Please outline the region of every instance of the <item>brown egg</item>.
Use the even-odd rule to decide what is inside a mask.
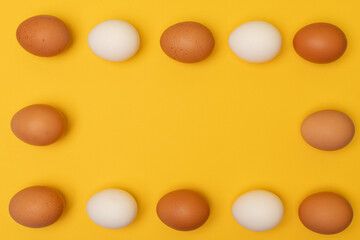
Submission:
[[[299,208],[299,217],[304,226],[313,231],[322,234],[333,234],[341,232],[349,226],[351,222],[353,217],[353,213],[352,208],[348,201],[340,195],[330,192],[321,192],[312,195],[306,198],[301,204]]]
[[[207,200],[201,195],[195,191],[182,189],[171,192],[162,197],[159,201],[157,205],[157,214],[161,221],[168,226],[174,229],[182,231],[186,231],[193,230],[200,227],[205,223],[208,218],[210,213],[210,209]]]
[[[34,104],[26,107],[17,112],[13,117],[11,121],[11,128],[16,137],[25,142],[32,145],[36,145],[41,146],[48,145],[55,142],[62,136],[65,131],[66,125],[66,121],[64,116],[61,112],[54,108],[50,106],[41,104]]]
[[[303,122],[301,128],[301,134],[305,141],[313,147],[318,149],[331,151],[340,149],[344,147],[350,143],[353,137],[355,132],[355,128],[353,123],[351,119],[345,114],[341,112],[334,110],[324,110],[322,111],[316,112],[307,117]]]
[[[24,226],[32,228],[39,228],[48,226],[52,224],[58,220],[62,214],[63,210],[65,206],[65,201],[62,195],[56,190],[49,187],[43,186],[33,186],[24,189],[14,195],[10,202],[9,207],[9,212],[11,216],[15,221]]]
[[[161,37],[160,42],[162,50],[166,53],[169,57],[181,62],[188,63],[193,63],[201,61],[208,57],[211,53],[214,47],[214,39],[212,34],[210,30],[203,25],[199,23],[195,22],[182,22],[174,25],[165,30]]]
[[[307,60],[311,62],[318,63],[329,63],[334,61],[341,57],[344,53],[347,47],[347,40],[345,34],[337,27],[331,24],[327,23],[315,23],[306,26],[299,30],[296,34],[293,40],[293,45],[296,52],[302,57]]]
[[[28,19],[21,23],[17,29],[16,36],[18,41],[23,48],[27,51],[35,55],[43,57],[49,57],[57,55],[63,51],[69,46],[70,42],[70,33],[68,29],[64,23],[59,19],[52,16],[40,15]]]

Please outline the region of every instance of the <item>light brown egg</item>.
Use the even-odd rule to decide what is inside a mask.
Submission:
[[[66,121],[64,116],[61,112],[54,108],[48,105],[38,104],[34,104],[26,107],[17,112],[13,117],[11,121],[11,128],[15,136],[21,140],[29,144],[34,145],[42,146],[51,144],[58,140],[62,136],[65,131],[66,125]]]
[[[304,27],[297,32],[293,40],[293,45],[296,52],[302,57],[307,60],[311,62],[318,63],[329,63],[334,61],[341,57],[344,53],[347,47],[347,40],[345,35],[342,30],[335,26],[331,24],[327,23],[314,23]]]
[[[341,112],[334,110],[325,110],[316,112],[308,116],[303,122],[301,128],[301,132],[302,136],[307,143],[313,147],[322,150],[327,150],[329,151],[341,149],[350,143],[353,137],[355,132],[355,128],[353,123],[351,119],[345,114]]]
[[[193,230],[198,228],[204,224],[208,218],[210,213],[210,209],[207,200],[203,196],[196,192],[191,190],[182,189],[171,192],[162,197],[159,201],[156,208],[158,217],[163,223],[172,228],[178,230],[182,231],[186,231]]]
[[[43,15],[35,16],[28,19],[21,23],[18,28],[16,34],[17,39],[20,45],[27,51],[35,55],[43,57],[49,57],[57,55],[63,51],[69,46],[71,37],[70,38],[70,33],[66,25],[59,19],[55,17],[51,16]]]
[[[62,195],[56,190],[52,188],[44,186],[33,186],[24,189],[15,194],[11,200],[9,206],[9,212],[11,216],[15,221],[24,226],[32,228],[39,228],[48,226],[52,224],[58,220],[62,214],[65,206],[65,201]]]
[[[207,58],[211,53],[214,47],[214,39],[212,34],[210,30],[203,25],[199,23],[195,22],[182,22],[174,25],[165,30],[160,39],[160,44],[162,49],[169,57],[181,62],[188,63],[193,63],[201,61]]]
[[[333,234],[338,233],[344,230],[349,226],[351,222],[353,217],[353,213],[352,208],[348,201],[340,195],[330,192],[319,192],[308,197],[302,202],[299,208],[299,217],[304,226],[313,231],[322,234]]]

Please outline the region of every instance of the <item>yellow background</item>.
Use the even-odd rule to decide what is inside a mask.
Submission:
[[[299,131],[302,120],[313,111],[330,108],[346,112],[353,120],[356,127],[360,125],[359,91],[360,33],[360,3],[355,0],[307,0],[299,1],[277,0],[223,0],[219,1],[191,0],[106,0],[57,0],[52,1],[0,0],[0,180],[0,239],[85,239],[243,239],[260,240],[357,239],[360,234],[360,162],[360,146],[358,133],[349,146],[339,151],[327,152],[314,149],[304,142]],[[39,184],[55,187],[64,194],[67,204],[65,214],[54,225],[41,229],[30,229],[15,223],[8,214],[8,203],[12,196],[22,188]],[[330,190],[341,194],[349,200],[354,210],[354,219],[350,227],[340,234],[329,236],[314,233],[303,227],[297,216],[298,205],[307,195],[322,190]],[[62,110],[67,116],[69,127],[66,135],[54,145],[37,147],[20,142],[11,132],[10,121],[14,113],[25,106],[36,103],[50,104]],[[39,58],[24,51],[16,41],[15,30],[24,19],[40,14],[56,15],[67,24],[73,34],[73,43],[67,51],[53,58]],[[208,27],[214,34],[216,45],[212,55],[204,61],[196,64],[183,64],[168,58],[161,50],[159,40],[163,31],[172,24],[188,20],[197,21]],[[264,20],[276,25],[283,37],[283,49],[273,61],[262,64],[250,64],[236,57],[228,47],[227,40],[230,33],[240,24],[254,20]],[[292,37],[304,25],[319,21],[330,22],[340,27],[348,36],[348,48],[344,56],[334,63],[322,65],[309,63],[298,56],[292,48]],[[155,209],[157,202],[165,193],[179,188],[188,188],[197,190],[206,196],[211,206],[211,218],[200,228],[190,232],[175,231],[164,225],[157,217]],[[132,24],[138,29],[141,39],[141,47],[137,55],[127,62],[113,63],[100,59],[91,52],[87,44],[87,35],[95,25],[109,19],[122,19]],[[253,189],[266,189],[275,193],[284,201],[285,213],[282,223],[268,232],[253,232],[245,229],[236,223],[231,214],[232,203],[240,194]],[[139,213],[135,221],[128,227],[118,230],[104,229],[94,224],[87,216],[85,209],[86,202],[92,194],[109,187],[117,187],[129,191],[138,201]]]

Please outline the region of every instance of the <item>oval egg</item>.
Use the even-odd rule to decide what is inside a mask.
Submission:
[[[137,52],[139,48],[140,44],[140,37],[137,31],[134,26],[127,22],[121,20],[111,19],[100,23],[93,28],[90,32],[88,36],[88,44],[93,53],[99,57],[108,61],[115,62],[119,62],[127,60],[134,56]]]
[[[60,192],[55,189],[49,187],[43,186],[33,186],[24,189],[15,194],[12,198],[9,205],[9,211],[10,215],[15,221],[24,226],[32,228],[39,228],[48,226],[54,223],[59,219],[62,214],[65,207],[65,201],[63,197]]]
[[[120,189],[110,188],[101,191],[93,195],[88,201],[86,205],[86,211],[90,219],[96,224],[102,227],[110,229],[118,229],[123,228],[127,226],[133,222],[137,214],[138,209],[136,200],[131,194],[125,191]]]
[[[355,128],[352,120],[345,114],[341,112],[334,110],[323,110],[314,113],[308,116],[303,122],[301,126],[301,133],[303,138],[307,143],[313,147],[321,150],[325,150],[329,151],[338,150],[344,147],[350,143],[353,137],[355,132]]]
[[[284,213],[284,208],[283,204],[281,200],[278,196],[271,192],[263,190],[254,190],[244,194],[237,198],[233,204],[232,209],[232,214],[235,220],[242,226],[247,229],[258,232],[267,231],[277,226],[281,221],[283,217]]]
[[[344,230],[349,226],[352,221],[353,215],[352,207],[346,199],[339,195],[335,193],[329,192],[320,192],[310,196],[303,200],[299,208],[299,217],[304,226],[313,231],[322,234],[335,234],[340,232]]]
[[[311,62],[316,63],[329,63],[334,61],[341,57],[344,53],[347,47],[347,39],[343,31],[336,26],[328,23],[314,23],[304,27],[297,32],[293,40],[293,45],[296,52],[303,58]]]
[[[207,200],[203,196],[198,193],[194,191],[185,189],[180,190],[172,191],[161,198],[158,203],[156,208],[157,214],[160,220],[166,225],[174,229],[182,231],[186,231],[193,230],[198,228],[204,224],[208,218],[210,213],[210,209]]]
[[[160,42],[161,47],[165,54],[171,58],[184,63],[193,63],[201,61],[207,58],[211,53],[214,47],[215,42],[213,36],[211,32],[208,28],[198,22],[184,22],[178,23],[172,26],[165,30],[161,37]]]
[[[235,55],[244,60],[248,62],[257,63],[261,63],[269,61],[274,58],[278,55],[281,49],[282,45],[282,37],[279,31],[276,27],[269,23],[262,21],[252,21],[243,24],[236,28],[230,35],[228,41],[229,46]]]
[[[48,105],[40,104],[34,104],[26,107],[18,111],[13,117],[11,121],[11,129],[16,137],[25,142],[29,144],[34,145],[42,146],[51,144],[58,140],[65,132],[66,125],[66,121],[64,115],[59,111],[53,107]]]
[[[70,44],[71,37],[70,32],[64,22],[57,18],[52,16],[45,15],[41,15],[32,17],[26,20],[19,25],[16,32],[16,36],[19,43],[25,50],[35,55],[43,57],[49,57],[57,55],[65,50]]]

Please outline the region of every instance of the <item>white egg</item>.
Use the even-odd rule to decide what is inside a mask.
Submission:
[[[88,36],[88,44],[91,50],[99,57],[109,61],[116,62],[124,61],[130,58],[135,55],[139,48],[140,42],[139,34],[135,28],[130,24],[124,21],[120,20],[108,20],[99,24],[92,29]]]
[[[272,25],[266,22],[262,21],[252,21],[243,24],[236,28],[231,34],[228,40],[229,45],[232,51],[240,58],[246,61],[256,63],[260,63],[268,61],[272,59],[277,56],[281,49],[282,43],[282,38],[280,32]]]
[[[102,227],[112,229],[119,229],[128,226],[135,218],[138,210],[136,200],[128,192],[118,189],[106,189],[95,194],[89,199],[86,206],[86,210],[88,215],[93,222]]]
[[[278,225],[281,221],[283,217],[284,213],[284,208],[282,202],[279,197],[272,193],[267,191],[261,190],[254,190],[246,193],[237,198],[232,207],[232,214],[236,221],[241,225],[247,229],[254,231],[266,231],[271,229]]]

